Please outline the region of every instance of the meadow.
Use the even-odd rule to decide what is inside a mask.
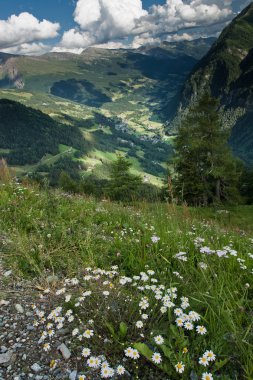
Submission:
[[[39,349],[49,355],[51,369],[60,364],[56,352],[56,337],[60,330],[69,331],[68,340],[72,353],[83,358],[78,364],[79,379],[121,378],[142,379],[205,379],[253,379],[252,292],[253,260],[253,206],[222,208],[196,209],[163,203],[116,204],[107,200],[100,201],[82,196],[63,193],[59,190],[42,189],[30,184],[19,184],[10,180],[1,182],[0,193],[0,247],[6,268],[11,268],[16,277],[37,281],[48,308],[41,310],[39,298],[33,307],[34,321],[38,335]]]

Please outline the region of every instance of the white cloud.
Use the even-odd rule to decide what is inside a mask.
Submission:
[[[37,43],[33,42],[35,43],[26,43],[12,47],[0,50],[3,52],[11,54],[26,55],[40,55],[49,51],[50,49],[51,48],[47,45],[40,42],[41,43]]]
[[[84,48],[96,44],[103,44],[113,40],[126,37],[133,34],[139,20],[143,17],[149,14],[143,9],[141,0],[78,0],[74,14],[74,18],[79,27],[76,29],[72,29],[64,33],[60,46],[68,48],[72,47],[77,48]]]
[[[0,50],[8,49],[16,47],[21,50],[23,49],[29,51],[27,44],[56,37],[60,28],[60,23],[53,23],[49,21],[45,20],[40,21],[35,17],[31,14],[27,12],[23,12],[18,15],[14,15],[10,16],[7,20],[0,20]],[[36,45],[30,45],[30,47],[37,49],[43,45],[38,44]]]
[[[204,27],[206,29],[220,23],[224,23],[232,17],[232,0],[166,0],[166,3],[162,5],[154,5],[147,11],[143,9],[142,0],[78,0],[74,14],[74,19],[77,24],[76,28],[65,32],[62,38],[60,45],[60,49],[80,49],[95,45],[110,46],[110,43],[121,44],[120,39],[134,37],[132,46],[137,47],[142,43],[156,43],[162,39],[167,40],[174,38],[168,35],[182,31],[181,35],[187,30],[192,30],[188,34],[194,34],[194,28]]]

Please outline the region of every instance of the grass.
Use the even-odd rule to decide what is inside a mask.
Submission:
[[[41,190],[30,185],[20,185],[6,183],[1,185],[0,192],[1,217],[0,221],[1,247],[6,265],[12,269],[17,276],[28,278],[35,277],[42,278],[51,273],[63,278],[79,276],[86,266],[109,269],[113,265],[117,265],[123,275],[131,277],[147,270],[147,266],[155,270],[159,283],[176,286],[179,293],[188,296],[192,307],[200,313],[209,332],[204,339],[206,349],[212,349],[219,359],[212,369],[214,379],[253,379],[253,370],[251,361],[253,354],[252,317],[252,290],[253,260],[250,254],[253,250],[253,206],[229,207],[229,213],[212,209],[192,209],[165,204],[149,204],[121,205],[105,201],[99,202],[91,198],[63,194],[59,191]],[[192,378],[199,378],[200,373],[193,355],[198,353],[199,338],[185,334],[193,350],[189,360],[188,367],[192,368]],[[189,369],[181,376],[160,367],[155,369],[152,365],[149,369],[157,379],[166,379],[169,373],[171,379],[183,378],[188,379],[190,375]],[[225,257],[220,257],[216,254],[204,254],[199,251],[203,247],[208,247],[212,250],[226,250]],[[186,251],[187,261],[176,259],[175,254]],[[171,332],[167,339],[171,339],[175,355],[179,351]],[[138,346],[139,350],[150,363],[149,356],[144,346]],[[151,328],[159,329],[154,319]],[[156,243],[151,242],[154,236],[159,238]],[[203,243],[198,238],[204,239]],[[123,321],[127,320],[126,314]]]

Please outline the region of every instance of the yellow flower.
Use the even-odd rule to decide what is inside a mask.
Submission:
[[[182,352],[185,354],[188,353],[188,348],[186,347],[184,347]]]

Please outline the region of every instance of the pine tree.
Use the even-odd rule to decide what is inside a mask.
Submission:
[[[191,205],[198,206],[205,206],[212,203],[224,201],[230,201],[236,198],[238,194],[237,187],[239,175],[237,162],[233,157],[228,144],[228,133],[222,127],[218,113],[218,101],[212,98],[208,95],[205,95],[198,104],[191,109],[180,126],[178,135],[175,141],[176,158],[175,162],[176,180],[176,188],[180,199]]]
[[[131,174],[130,171],[131,163],[123,156],[119,155],[116,161],[112,163],[111,168],[110,179],[108,187],[108,194],[111,199],[116,200],[132,200],[138,192],[139,188],[142,184],[141,177]]]

